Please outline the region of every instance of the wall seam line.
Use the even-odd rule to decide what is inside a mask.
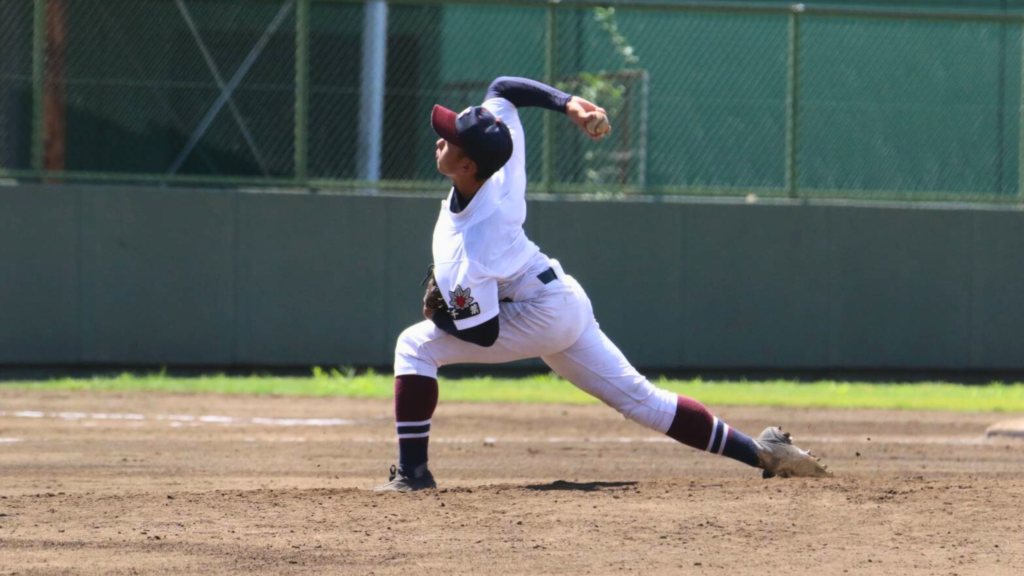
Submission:
[[[834,368],[833,363],[835,357],[833,347],[834,347],[832,327],[835,322],[834,314],[835,302],[834,298],[835,268],[838,258],[834,253],[835,247],[831,208],[825,208],[825,235],[827,264],[826,273],[826,302],[828,308],[824,317],[825,325],[825,340],[826,348],[825,365],[830,368]]]
[[[77,285],[77,357],[79,363],[85,363],[84,352],[84,329],[85,325],[84,318],[84,283],[85,279],[84,268],[84,217],[84,191],[78,188],[75,192],[77,208],[77,239],[76,243]]]
[[[238,312],[239,288],[239,242],[240,231],[239,212],[239,195],[234,194],[231,197],[232,211],[231,258],[232,262],[231,285],[230,295],[231,299],[230,364],[238,364],[240,359],[239,348]]]
[[[977,275],[975,257],[975,247],[977,223],[978,214],[972,214],[970,221],[968,248],[968,258],[969,272],[967,318],[968,322],[967,328],[968,336],[968,342],[967,346],[968,354],[968,368],[974,368],[976,356],[975,351],[976,344],[975,339],[974,311],[975,305],[974,295],[976,291],[975,283],[977,279]]]
[[[388,336],[391,332],[391,319],[390,313],[392,298],[385,298],[383,313],[385,320],[384,326],[382,359],[388,359]],[[384,285],[388,287],[394,286],[392,274],[390,267],[390,259],[391,243],[388,241],[380,243],[385,247],[383,252],[384,276]],[[391,204],[386,198],[383,202],[382,216],[384,223],[382,228],[389,239],[393,236],[389,233],[390,228],[389,209]]]

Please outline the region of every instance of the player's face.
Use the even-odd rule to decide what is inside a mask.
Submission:
[[[441,138],[436,141],[437,148],[435,153],[437,160],[437,168],[440,173],[451,178],[463,172],[472,172],[470,165],[472,163],[461,148]]]

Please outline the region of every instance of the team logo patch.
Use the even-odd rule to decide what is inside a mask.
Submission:
[[[453,291],[449,291],[450,302],[450,306],[453,311],[453,319],[458,320],[465,319],[480,314],[479,304],[477,304],[471,294],[471,288],[462,289],[461,285],[457,285]]]

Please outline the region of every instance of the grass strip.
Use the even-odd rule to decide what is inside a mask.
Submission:
[[[940,383],[889,384],[826,382],[802,383],[790,381],[746,382],[708,382],[700,380],[661,380],[657,385],[674,392],[695,398],[711,406],[747,406],[857,408],[979,412],[1024,412],[1024,384],[992,384],[977,386]],[[324,370],[315,367],[310,378],[258,376],[243,377],[213,375],[189,378],[171,377],[164,374],[135,375],[126,373],[116,377],[80,379],[59,379],[46,382],[12,382],[0,385],[6,389],[84,391],[194,393],[301,396],[323,396],[357,398],[388,398],[392,396],[393,380],[391,376],[371,373],[356,375],[352,371]],[[441,380],[440,394],[443,401],[562,404],[589,404],[598,402],[555,375],[540,375],[513,379],[488,377]]]

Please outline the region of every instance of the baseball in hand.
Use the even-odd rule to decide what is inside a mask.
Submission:
[[[586,128],[589,134],[593,136],[602,136],[606,134],[610,131],[610,126],[606,115],[602,114],[598,114],[586,123]]]

